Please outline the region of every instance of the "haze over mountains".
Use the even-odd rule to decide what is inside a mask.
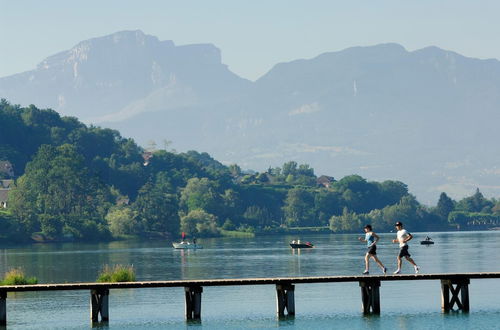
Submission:
[[[325,174],[337,177],[357,173],[371,180],[398,179],[408,184],[411,191],[424,203],[435,203],[440,192],[445,191],[456,198],[473,193],[477,186],[488,196],[500,196],[500,156],[498,144],[500,140],[500,62],[496,60],[478,60],[434,47],[409,52],[397,44],[385,44],[368,47],[354,47],[342,51],[322,54],[312,59],[280,63],[255,82],[238,77],[222,64],[220,50],[211,44],[176,46],[172,41],[161,41],[140,31],[126,31],[81,42],[73,48],[45,59],[33,70],[0,79],[0,97],[21,105],[35,104],[103,126],[119,129],[124,136],[131,136],[144,146],[153,139],[160,145],[163,140],[171,140],[175,149],[206,151],[219,160],[228,163],[237,163],[244,168],[260,170],[278,166],[289,160],[310,164],[317,174]]]

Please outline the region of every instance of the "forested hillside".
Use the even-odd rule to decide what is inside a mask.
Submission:
[[[260,173],[244,171],[236,164],[225,166],[205,153],[193,151],[182,153],[154,148],[146,150],[114,130],[86,125],[73,117],[62,117],[54,110],[15,106],[2,99],[0,105],[0,161],[8,161],[14,166],[15,186],[9,191],[7,208],[0,211],[0,241],[22,241],[36,238],[46,240],[105,240],[122,237],[176,237],[183,231],[192,236],[212,236],[232,234],[236,231],[260,234],[302,230],[306,227],[328,227],[335,232],[358,232],[365,223],[372,223],[378,231],[390,230],[395,220],[406,222],[409,230],[447,230],[453,228],[481,228],[499,225],[500,205],[499,201],[485,199],[479,191],[474,195],[456,203],[443,193],[436,207],[431,208],[423,206],[409,193],[406,185],[398,181],[370,182],[355,174],[337,180],[332,177],[317,178],[310,166],[292,161]]]

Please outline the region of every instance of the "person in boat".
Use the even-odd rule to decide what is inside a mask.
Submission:
[[[403,228],[403,223],[398,221],[394,224],[397,230],[397,238],[393,239],[393,243],[399,243],[400,250],[397,259],[397,269],[393,274],[398,274],[401,272],[402,260],[403,257],[414,266],[415,273],[419,273],[420,269],[412,258],[408,251],[409,247],[407,243],[409,241],[413,238],[413,235],[411,234]]]
[[[425,241],[431,241],[432,239],[428,236],[426,236]]]
[[[195,243],[196,245],[197,240],[196,237],[193,237],[193,241],[192,239],[194,245]]]
[[[371,225],[368,224],[364,226],[365,237],[358,237],[358,240],[362,241],[367,243],[367,251],[365,255],[365,269],[363,274],[369,274],[369,263],[371,257],[374,261],[381,267],[383,273],[386,275],[387,269],[378,258],[376,254],[376,244],[379,240],[379,236],[373,231]]]

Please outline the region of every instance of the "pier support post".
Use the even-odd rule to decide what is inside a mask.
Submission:
[[[0,326],[6,326],[7,322],[7,311],[6,306],[7,292],[5,291],[0,291]]]
[[[279,317],[285,317],[285,308],[288,316],[295,316],[294,290],[295,286],[291,284],[276,284],[277,298],[277,313]]]
[[[199,320],[201,317],[201,300],[203,288],[199,286],[194,286],[190,287],[185,287],[185,304],[186,320]]]
[[[101,322],[109,322],[109,289],[95,289],[91,290],[90,305],[90,314],[92,322],[98,322],[99,320],[98,316],[101,315]]]
[[[376,314],[380,314],[380,295],[379,291],[380,285],[380,280],[368,280],[364,281],[360,281],[359,285],[361,289],[362,307],[363,314],[367,314],[371,313]]]
[[[455,305],[457,306],[457,310],[460,310],[464,312],[469,312],[469,293],[468,286],[470,283],[470,279],[466,278],[455,280],[441,279],[442,307],[442,311],[447,312],[452,311]],[[450,297],[450,292],[451,294],[451,300]]]

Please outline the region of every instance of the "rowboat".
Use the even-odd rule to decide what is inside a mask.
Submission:
[[[172,243],[173,247],[176,249],[202,249],[203,247],[202,245],[194,243],[186,242],[182,241],[184,242],[175,243],[177,242]]]
[[[308,242],[303,243],[299,241],[293,241],[289,244],[290,246],[290,247],[294,249],[299,248],[312,248],[315,246],[312,243]]]
[[[432,239],[430,237],[426,237],[426,239],[421,241],[420,240],[420,244],[425,245],[430,245],[434,244],[434,240],[433,242]]]

